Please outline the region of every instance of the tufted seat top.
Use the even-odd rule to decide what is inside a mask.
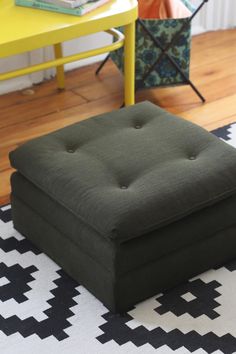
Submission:
[[[78,217],[81,221],[95,230],[107,239],[114,239],[120,243],[132,238],[138,237],[184,217],[196,211],[209,206],[236,193],[236,150],[198,126],[172,115],[150,103],[146,102],[89,119],[28,142],[9,154],[12,166],[39,188]]]

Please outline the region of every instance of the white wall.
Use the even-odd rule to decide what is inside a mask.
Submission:
[[[236,0],[208,0],[193,22],[192,33],[196,34],[208,31],[224,29],[236,27]],[[192,0],[196,5],[199,4],[200,0]]]
[[[25,66],[29,65],[29,55],[27,54],[21,54],[23,55],[19,55],[9,58],[4,58],[0,59],[0,71],[1,73],[5,72]],[[18,90],[31,85],[31,81],[29,76],[24,76],[26,77],[17,78],[17,79],[0,82],[0,94],[3,93],[11,91]]]
[[[209,0],[193,22],[192,33],[197,34],[205,31],[231,28],[236,26],[236,0]],[[49,60],[52,56],[52,48],[45,48],[38,50],[9,58],[0,59],[0,72],[5,72],[12,69],[40,62],[44,60]],[[64,54],[67,55],[81,51],[87,50],[96,46],[102,46],[111,43],[111,36],[104,33],[100,33],[90,36],[81,38],[64,43]],[[0,87],[0,94],[25,88],[30,86],[34,83],[40,82],[44,79],[54,75],[55,71],[53,68],[45,72],[41,72],[11,80],[1,82]],[[101,60],[105,55],[96,57],[65,65],[67,70]],[[191,0],[198,5],[199,0]]]

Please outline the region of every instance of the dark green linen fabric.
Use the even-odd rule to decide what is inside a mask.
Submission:
[[[82,284],[98,298],[105,303],[112,304],[113,292],[113,287],[114,283],[111,278],[111,273],[90,257],[66,237],[48,223],[38,214],[34,212],[25,204],[16,197],[12,197],[11,201],[14,226],[21,234],[26,236],[36,246],[61,266],[63,270],[67,272],[71,276],[81,284]]]
[[[147,264],[114,279],[109,271],[104,268],[91,257],[81,251],[80,247],[76,245],[43,219],[40,215],[36,213],[24,203],[14,196],[12,198],[12,208],[14,224],[15,228],[21,233],[27,236],[32,242],[53,259],[71,276],[102,301],[107,308],[114,312],[123,312],[128,310],[136,303],[176,285],[216,265],[220,265],[236,257],[236,227],[232,225],[224,230],[218,232],[211,237],[196,244],[185,247],[178,251],[162,257],[155,261]]]
[[[218,232],[227,228],[236,223],[235,213],[236,205],[236,194],[210,207],[205,208],[169,225],[137,238],[129,240],[121,244],[116,243],[114,240],[107,240],[99,234],[82,222],[65,208],[47,195],[18,173],[14,173],[11,179],[13,196],[20,200],[34,212],[40,215],[43,219],[77,247],[85,254],[94,259],[95,262],[105,269],[110,272],[113,279],[118,276],[123,275],[141,266],[143,266],[173,252],[177,251],[211,237]],[[49,248],[52,241],[50,234],[48,237]],[[31,222],[31,220],[25,220],[25,222]]]
[[[196,125],[176,117],[147,102],[99,116],[73,125],[27,143],[10,154],[11,164],[26,178],[95,231],[107,239],[113,239],[121,243],[133,238],[142,236],[226,198],[236,192],[236,150]]]

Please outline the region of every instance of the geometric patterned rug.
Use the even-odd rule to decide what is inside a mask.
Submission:
[[[37,249],[13,228],[11,218],[11,211],[10,206],[0,207],[0,354],[140,354],[169,354],[173,353],[182,354],[193,353],[202,354],[206,353],[225,354],[236,353],[236,260],[218,269],[213,269],[190,280],[186,283],[163,294],[159,294],[139,304],[123,316],[111,314],[94,296],[64,273],[58,265]],[[236,123],[216,130],[214,134],[236,147]]]

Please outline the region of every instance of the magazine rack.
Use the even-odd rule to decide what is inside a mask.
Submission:
[[[162,87],[177,85],[189,85],[204,103],[205,99],[192,82],[189,77],[190,56],[191,36],[191,25],[192,21],[208,0],[203,0],[196,9],[189,0],[181,0],[192,13],[191,17],[176,19],[144,19],[138,18],[136,25],[136,57],[135,86],[136,90],[143,88]],[[100,65],[96,72],[97,75],[110,57],[115,63],[119,69],[123,71],[123,50],[120,49],[116,52],[110,53]]]

